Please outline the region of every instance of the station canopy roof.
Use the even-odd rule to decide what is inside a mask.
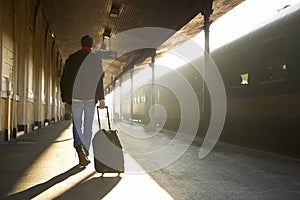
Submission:
[[[64,61],[71,54],[80,48],[80,38],[86,34],[93,36],[96,45],[106,41],[105,36],[113,36],[129,30],[146,27],[161,27],[179,32],[191,37],[195,35],[201,31],[204,25],[204,18],[202,14],[206,10],[211,8],[210,0],[90,0],[86,1],[78,0],[40,0],[41,6],[49,23],[50,28],[54,35],[56,45],[60,52]],[[116,78],[134,66],[140,65],[149,61],[149,57],[154,55],[160,56],[164,53],[164,49],[168,49],[179,44],[185,40],[183,37],[167,34],[157,40],[155,44],[156,48],[148,48],[136,50],[127,53],[121,56],[107,67],[105,72],[104,83],[106,88]],[[214,21],[245,0],[214,0],[212,4],[212,12],[210,19]],[[106,45],[107,50],[109,46]]]

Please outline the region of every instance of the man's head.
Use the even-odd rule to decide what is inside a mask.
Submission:
[[[81,44],[82,46],[86,46],[91,48],[92,47],[94,42],[93,43],[93,38],[91,36],[87,35],[86,35],[82,37],[81,40]]]

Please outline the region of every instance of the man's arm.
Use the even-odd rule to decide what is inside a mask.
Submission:
[[[63,70],[62,75],[60,81],[61,98],[64,103],[71,104],[71,100],[69,96],[70,96],[71,91],[70,90],[72,89],[71,84],[72,84],[71,80],[70,61],[70,56],[66,61],[65,65],[63,66]]]
[[[99,101],[99,108],[103,109],[104,107],[105,109],[105,98],[104,91],[103,82],[103,78],[104,74],[103,74],[100,79],[98,83],[96,94],[96,99],[100,100]]]

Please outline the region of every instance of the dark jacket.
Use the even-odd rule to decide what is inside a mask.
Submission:
[[[95,53],[84,50],[80,50],[70,55],[66,61],[63,71],[60,83],[62,101],[71,104],[73,99],[88,100],[95,98],[95,102],[99,100],[104,99],[103,80],[103,74],[101,54],[99,53]]]

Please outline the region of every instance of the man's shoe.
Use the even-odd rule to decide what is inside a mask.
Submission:
[[[78,145],[76,146],[75,147],[75,148],[79,158],[79,165],[82,166],[86,166],[91,162],[88,158],[85,153],[82,145]]]

